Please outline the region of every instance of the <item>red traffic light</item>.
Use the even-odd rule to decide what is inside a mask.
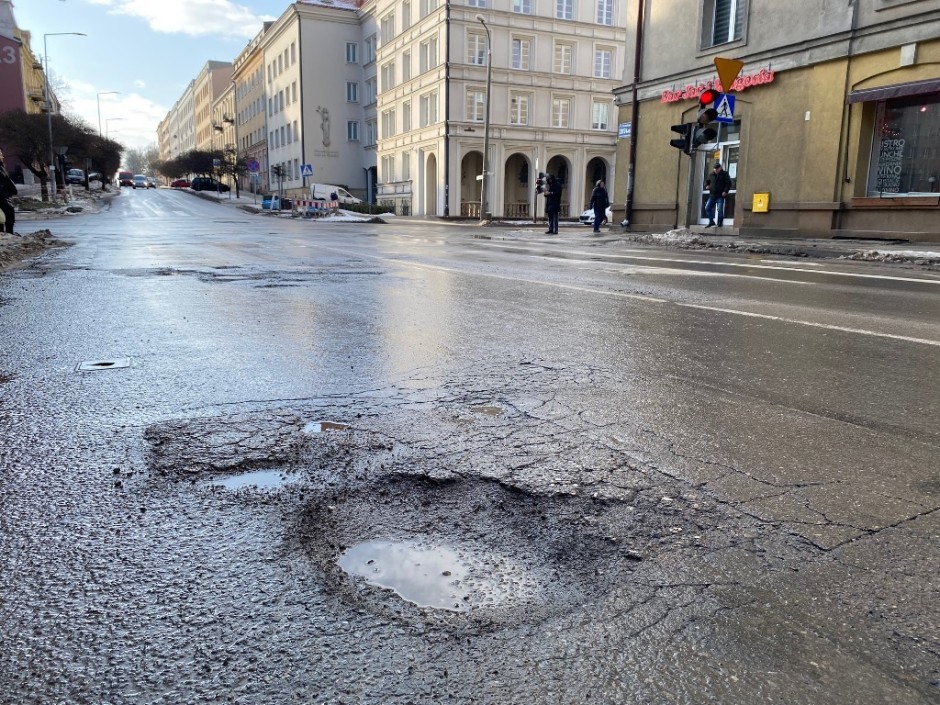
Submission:
[[[699,99],[699,105],[702,107],[706,106],[715,102],[720,98],[720,94],[717,90],[711,89],[707,89],[700,94]]]

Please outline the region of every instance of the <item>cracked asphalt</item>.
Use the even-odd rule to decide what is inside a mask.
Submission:
[[[940,701],[940,507],[937,276],[877,264],[841,262],[813,271],[803,263],[644,251],[642,265],[624,244],[481,241],[451,226],[321,226],[218,214],[215,205],[160,191],[120,195],[110,211],[52,226],[52,235],[74,243],[0,276],[0,703],[523,703],[920,704]],[[461,609],[429,609],[338,565],[344,551],[376,541],[448,550]],[[225,489],[216,481],[264,470],[284,480],[274,488]],[[76,371],[81,361],[130,358],[127,368]]]

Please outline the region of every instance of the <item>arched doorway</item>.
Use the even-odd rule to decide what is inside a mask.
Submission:
[[[554,175],[557,180],[561,182],[562,188],[562,193],[560,217],[570,217],[571,211],[570,201],[571,197],[569,186],[571,169],[569,160],[561,155],[557,155],[549,159],[547,166],[546,173]],[[578,215],[582,210],[578,205],[577,210]]]
[[[430,153],[427,159],[425,173],[425,204],[424,211],[426,215],[437,215],[438,211],[437,192],[438,182],[437,171],[437,163],[436,154]]]
[[[589,204],[591,199],[591,193],[597,181],[601,180],[608,181],[608,166],[605,160],[600,157],[594,157],[588,162],[585,172],[585,192],[583,202],[585,204]],[[609,192],[611,184],[606,184]]]
[[[482,189],[482,182],[476,178],[483,173],[483,158],[481,152],[473,151],[465,154],[461,162],[460,177],[460,216],[465,217],[480,218],[480,212]]]
[[[510,218],[530,218],[530,210],[531,190],[534,186],[529,159],[521,153],[513,153],[506,161],[504,171],[503,216]]]

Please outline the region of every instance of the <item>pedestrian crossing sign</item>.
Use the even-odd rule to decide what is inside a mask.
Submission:
[[[312,164],[302,164],[301,167],[301,177],[312,177],[313,173]]]
[[[734,120],[735,96],[730,94],[722,93],[714,103],[714,107],[717,111],[716,121],[720,123],[732,124]]]

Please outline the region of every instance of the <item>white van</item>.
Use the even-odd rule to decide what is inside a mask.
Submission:
[[[362,204],[361,200],[353,196],[346,190],[338,186],[327,184],[314,183],[310,185],[310,196],[311,200],[323,200],[327,201],[336,200],[341,204]],[[335,194],[336,198],[332,198]]]

